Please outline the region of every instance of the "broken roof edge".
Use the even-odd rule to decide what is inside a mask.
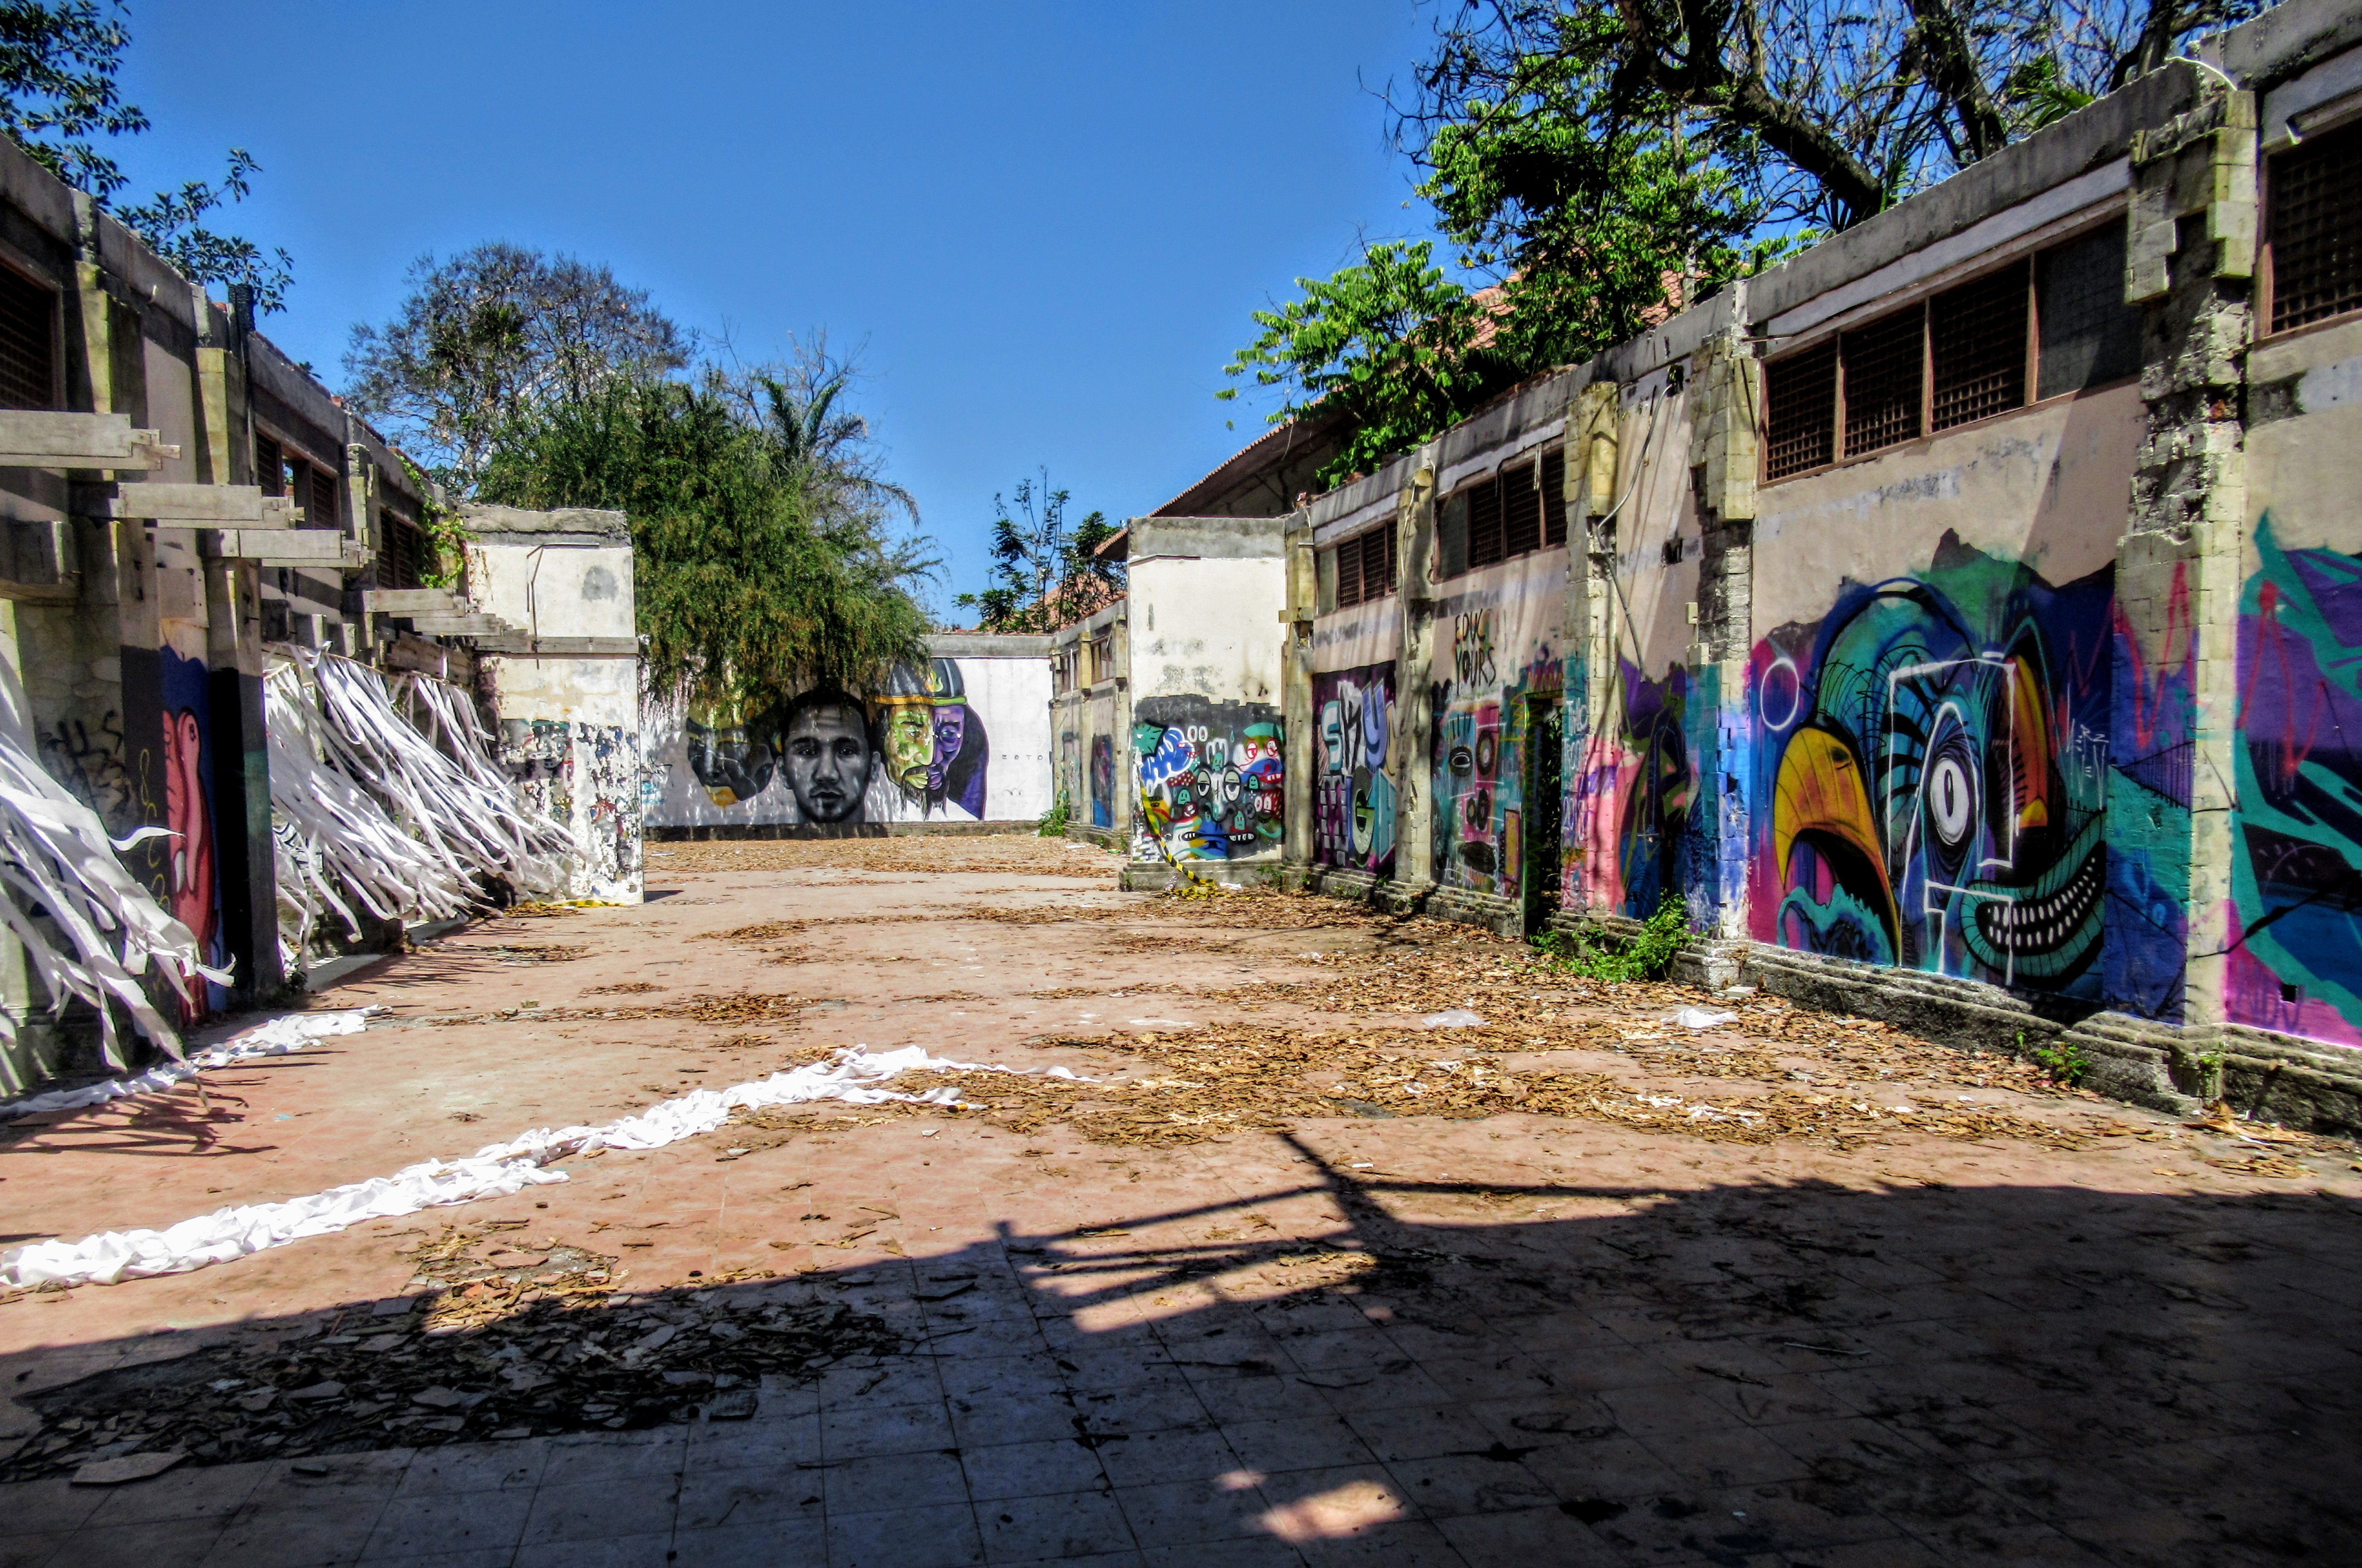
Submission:
[[[552,545],[576,539],[593,545],[628,545],[631,538],[628,515],[621,511],[582,508],[533,511],[484,502],[464,502],[454,508],[466,533],[480,542],[505,542],[512,538]]]

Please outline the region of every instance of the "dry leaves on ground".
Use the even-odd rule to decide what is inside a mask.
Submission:
[[[41,1418],[41,1429],[0,1468],[0,1481],[67,1474],[93,1460],[133,1452],[183,1449],[200,1463],[232,1463],[590,1430],[618,1430],[753,1414],[766,1373],[807,1381],[848,1358],[893,1354],[904,1342],[882,1320],[793,1292],[713,1289],[768,1276],[767,1270],[736,1269],[674,1299],[615,1297],[614,1260],[547,1242],[491,1241],[508,1226],[448,1228],[408,1254],[440,1294],[381,1315],[365,1305],[304,1333],[243,1338],[175,1359],[114,1370],[18,1398]]]

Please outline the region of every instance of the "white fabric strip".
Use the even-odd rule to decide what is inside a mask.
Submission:
[[[160,1231],[105,1231],[76,1242],[43,1241],[0,1254],[0,1286],[22,1288],[49,1283],[99,1284],[182,1272],[336,1231],[363,1221],[518,1192],[525,1187],[566,1181],[566,1174],[542,1168],[554,1161],[596,1149],[648,1150],[718,1130],[734,1110],[835,1099],[857,1105],[896,1100],[956,1105],[960,1091],[950,1085],[911,1095],[877,1087],[906,1071],[1028,1073],[1041,1071],[936,1059],[916,1045],[882,1053],[849,1048],[833,1059],[723,1089],[699,1089],[606,1125],[534,1130],[457,1161],[430,1160],[377,1178],[286,1201],[224,1208]],[[1045,1076],[1076,1079],[1077,1075],[1055,1066]]]
[[[284,1015],[247,1030],[221,1044],[201,1051],[182,1061],[165,1063],[142,1073],[72,1089],[56,1090],[0,1103],[0,1121],[56,1110],[81,1109],[114,1100],[169,1090],[206,1070],[227,1066],[243,1060],[292,1054],[329,1037],[357,1032],[365,1028],[367,1014],[383,1009],[369,1008],[341,1011]]]

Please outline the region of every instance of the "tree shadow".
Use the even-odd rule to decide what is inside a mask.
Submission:
[[[542,1417],[512,1401],[425,1433],[414,1416],[345,1448],[486,1440],[494,1420],[547,1434],[693,1420],[687,1464],[826,1471],[828,1454],[778,1460],[778,1433],[817,1408],[832,1432],[937,1409],[926,1445],[978,1473],[1025,1447],[1078,1446],[1144,1545],[1145,1505],[1231,1510],[1229,1529],[1319,1552],[1366,1537],[1376,1561],[1412,1560],[1412,1530],[1470,1561],[1766,1564],[2016,1561],[2203,1564],[2361,1562],[2362,1211],[2328,1194],[2141,1195],[2054,1187],[1838,1187],[1814,1181],[1664,1188],[1427,1182],[1342,1168],[1290,1135],[1306,1178],[1215,1203],[1153,1210],[1087,1230],[1041,1231],[1014,1220],[955,1251],[770,1279],[662,1290],[604,1308],[624,1337],[669,1322],[718,1367],[744,1339],[713,1330],[789,1309],[890,1330],[900,1348],[762,1382],[757,1419],[716,1424],[712,1378],[637,1415],[568,1416],[565,1378],[540,1389]],[[490,1331],[457,1336],[442,1384],[464,1397],[505,1376]],[[242,1336],[369,1334],[387,1320],[363,1302],[341,1312],[248,1324]],[[0,1384],[24,1397],[57,1385],[42,1353],[0,1361]],[[74,1374],[158,1357],[152,1340],[78,1348]],[[171,1387],[192,1397],[220,1371],[202,1351]],[[1286,1207],[1290,1236],[1262,1213]]]

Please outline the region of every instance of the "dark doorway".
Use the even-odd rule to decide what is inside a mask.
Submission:
[[[1524,895],[1523,925],[1528,935],[1545,929],[1561,906],[1562,882],[1563,702],[1560,692],[1551,691],[1528,697],[1526,759],[1524,856],[1521,883]]]

